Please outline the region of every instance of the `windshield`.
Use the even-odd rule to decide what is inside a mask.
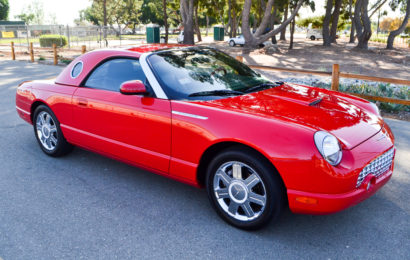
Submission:
[[[163,88],[169,99],[179,100],[183,99],[194,100],[206,100],[224,98],[228,96],[239,95],[246,93],[248,89],[262,84],[271,83],[267,79],[252,70],[244,64],[239,62],[230,56],[214,49],[197,47],[190,47],[192,48],[177,49],[161,51],[150,56],[148,59],[156,76]]]

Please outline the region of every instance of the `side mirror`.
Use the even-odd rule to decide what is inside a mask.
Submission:
[[[139,80],[134,80],[130,81],[123,82],[120,88],[120,93],[127,95],[144,95],[148,93],[146,88],[144,84]]]

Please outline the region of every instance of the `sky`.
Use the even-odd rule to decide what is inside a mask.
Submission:
[[[58,24],[69,25],[74,25],[73,20],[79,17],[79,11],[91,5],[91,1],[87,0],[36,0],[43,3],[45,20],[46,21],[50,19],[50,14],[55,14]],[[28,6],[33,0],[9,0],[10,7],[9,18],[11,20],[16,20],[13,16],[20,14],[24,7]]]
[[[69,25],[74,25],[73,20],[79,17],[79,11],[91,5],[91,0],[36,0],[42,2],[44,7],[45,21],[50,20],[50,15],[55,14],[58,24]],[[24,7],[30,4],[34,0],[9,0],[10,6],[9,20],[15,20],[14,16],[20,14]],[[299,17],[306,17],[316,15],[323,15],[325,11],[324,8],[325,4],[325,0],[315,0],[316,8],[316,12],[314,13],[311,12],[310,8],[301,8]],[[383,9],[389,9],[386,3]],[[394,14],[399,16],[398,11]],[[377,18],[376,14],[372,19]],[[370,0],[370,4],[374,1]],[[389,15],[392,15],[391,11]]]

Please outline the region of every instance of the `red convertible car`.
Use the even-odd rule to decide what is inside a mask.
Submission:
[[[245,229],[259,228],[278,216],[285,205],[294,213],[323,214],[336,212],[356,204],[371,196],[387,182],[392,175],[395,152],[393,135],[374,104],[362,99],[341,93],[312,87],[271,81],[224,53],[211,48],[204,47],[161,45],[157,44],[130,48],[92,51],[77,58],[54,80],[24,82],[17,88],[16,107],[19,116],[32,125],[41,149],[49,156],[61,156],[70,152],[73,146],[78,146],[198,187],[206,187],[211,204],[223,219],[234,226]]]

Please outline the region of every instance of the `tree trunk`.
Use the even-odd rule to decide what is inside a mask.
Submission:
[[[107,0],[103,0],[103,20],[104,26],[103,31],[103,35],[105,43],[106,48],[108,46],[107,35]]]
[[[286,25],[280,33],[280,40],[285,41],[286,41]],[[287,20],[288,16],[288,6],[286,6],[286,8],[284,12],[284,15],[283,22]]]
[[[263,18],[260,25],[254,34],[251,33],[249,25],[249,18],[252,0],[246,0],[243,7],[242,20],[242,32],[244,36],[245,40],[245,47],[249,49],[249,48],[253,48],[257,47],[265,41],[282,31],[284,27],[288,25],[295,17],[299,10],[304,0],[299,0],[295,6],[289,18],[281,24],[278,28],[271,30],[267,33],[263,33],[268,25],[271,14],[271,9],[273,4],[273,0],[269,0],[266,6]]]
[[[166,9],[167,3],[167,1],[165,0],[163,0],[163,14],[164,18],[165,34],[165,43],[168,43],[168,30],[167,13]]]
[[[206,36],[208,36],[209,22],[209,18],[207,14],[206,16]]]
[[[353,1],[354,0],[349,0],[349,16],[351,20],[351,29],[349,43],[354,43],[355,41],[355,31],[354,18],[352,13]]]
[[[232,23],[232,4],[231,0],[228,0],[228,17],[229,33],[229,37],[232,38],[232,26],[233,28]]]
[[[350,36],[349,43],[354,43],[355,41],[355,26],[353,22],[352,21]]]
[[[340,13],[343,0],[335,0],[335,5],[332,17],[332,24],[330,32],[330,39],[332,43],[336,43],[337,30]]]
[[[324,16],[322,33],[323,35],[323,46],[331,46],[331,40],[329,28],[330,23],[331,19],[332,12],[333,6],[333,0],[327,0],[325,18]]]
[[[273,30],[275,25],[276,18],[277,12],[277,6],[274,6],[274,10],[273,11],[270,25],[270,29]],[[273,35],[271,39],[272,44],[277,44],[277,42],[276,35]]]
[[[199,24],[198,19],[198,3],[195,8],[195,13],[194,11],[195,17],[195,28],[197,36],[198,42],[201,42],[202,40]]]
[[[407,0],[406,14],[400,27],[396,30],[390,32],[387,40],[387,44],[386,48],[389,49],[393,49],[394,39],[396,36],[403,32],[407,25],[409,19],[410,13],[410,0]]]
[[[293,49],[294,38],[295,24],[295,18],[294,18],[291,23],[290,26],[291,26],[290,29],[290,40],[289,49]]]
[[[184,29],[184,38],[183,43],[186,44],[190,45],[194,45],[194,17],[193,19],[194,13],[194,0],[180,0],[180,11],[183,23]]]
[[[257,23],[255,23],[255,28],[261,24],[262,18],[262,14],[263,10],[261,9],[264,7],[262,7],[264,4],[264,0],[261,0],[257,2],[259,3],[258,6],[259,8],[258,13],[259,15],[258,16]]]
[[[357,0],[356,2],[354,16],[355,25],[357,33],[358,41],[356,48],[363,49],[368,49],[368,42],[370,38],[372,33],[371,30],[371,25],[370,20],[368,16],[368,0]]]
[[[270,22],[272,15],[272,9],[274,1],[275,0],[269,0],[267,4],[266,5],[265,12],[264,10],[263,16],[260,20],[260,22],[258,28],[256,29],[255,36],[259,36],[265,33],[266,29]],[[264,3],[264,1],[262,0],[260,4]],[[259,15],[262,16],[262,13]],[[272,30],[271,28],[270,30]]]
[[[237,33],[237,19],[236,14],[237,16],[236,11],[236,0],[232,0],[232,26],[233,24],[232,33],[232,37],[236,37]]]

